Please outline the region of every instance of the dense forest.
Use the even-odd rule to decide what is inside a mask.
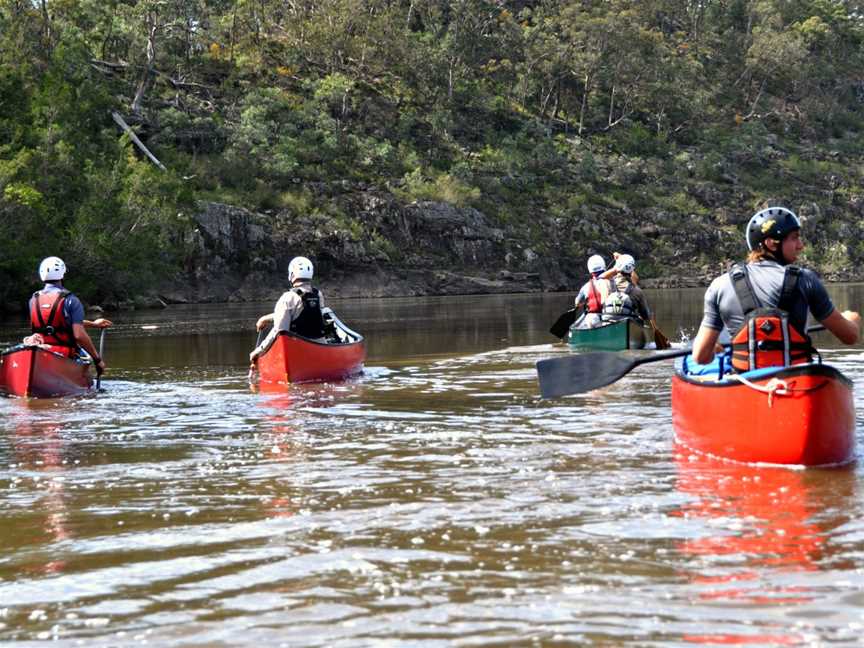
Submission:
[[[474,210],[530,252],[513,261],[515,270],[530,271],[535,260],[554,258],[578,277],[587,253],[627,247],[641,256],[640,274],[648,278],[670,272],[698,273],[740,253],[742,222],[757,206],[775,200],[802,212],[811,224],[806,261],[835,278],[851,278],[864,260],[864,141],[864,15],[860,2],[828,0],[0,0],[0,305],[18,303],[34,286],[37,261],[48,254],[61,255],[74,270],[76,291],[89,300],[127,299],[189,274],[195,216],[203,203],[233,205],[273,219],[273,227],[331,231],[358,243],[381,266],[399,267],[407,252],[368,210],[355,209],[345,195],[371,192],[401,206],[423,201]]]

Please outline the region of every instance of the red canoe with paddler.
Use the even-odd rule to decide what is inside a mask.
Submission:
[[[89,359],[71,358],[60,353],[45,349],[38,345],[21,344],[8,348],[0,354],[0,392],[13,396],[43,398],[79,395],[85,394],[93,390],[93,363]]]
[[[280,331],[271,345],[257,360],[257,368],[258,380],[263,383],[289,383],[319,381],[342,380],[362,373],[366,355],[365,342],[363,336],[350,328],[338,319],[331,309],[325,308],[323,314],[327,335],[324,340],[309,339],[288,331]]]

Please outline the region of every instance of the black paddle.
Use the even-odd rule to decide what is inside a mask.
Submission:
[[[563,339],[567,334],[571,326],[576,320],[578,316],[577,309],[573,308],[563,313],[555,322],[549,330],[549,332],[558,338]]]
[[[591,391],[612,384],[640,365],[686,356],[693,351],[689,348],[666,351],[640,357],[625,356],[615,352],[593,352],[539,360],[536,365],[542,398],[552,398]],[[815,325],[807,328],[808,333],[825,330],[824,325]]]
[[[542,398],[552,398],[572,394],[587,392],[614,383],[639,365],[689,355],[691,348],[661,352],[640,357],[628,357],[615,352],[592,352],[539,360],[536,364]]]

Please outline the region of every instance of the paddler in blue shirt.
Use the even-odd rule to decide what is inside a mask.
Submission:
[[[693,344],[693,358],[697,363],[706,364],[712,361],[716,352],[723,350],[716,344],[721,331],[724,327],[732,333],[733,341],[744,335],[743,326],[757,309],[780,309],[788,314],[791,344],[801,347],[800,359],[809,358],[809,338],[806,333],[808,311],[844,344],[853,345],[859,340],[860,315],[853,311],[839,312],[834,306],[818,276],[813,271],[793,265],[804,247],[800,234],[801,222],[795,213],[783,207],[771,207],[757,212],[749,221],[746,232],[746,241],[750,251],[745,265],[739,265],[714,280],[706,292],[704,300],[704,316]]]

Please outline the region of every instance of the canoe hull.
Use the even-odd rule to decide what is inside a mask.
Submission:
[[[4,351],[0,357],[0,392],[16,396],[42,398],[69,396],[86,394],[93,389],[92,363],[68,358],[35,346],[21,345]]]
[[[845,464],[853,460],[855,455],[855,416],[852,383],[836,369],[827,365],[812,364],[781,368],[751,379],[751,383],[764,389],[769,389],[772,380],[784,382],[788,389],[786,395],[776,391],[771,395],[737,381],[700,381],[677,371],[672,380],[672,403],[673,425],[677,439],[687,447],[708,455],[740,462],[812,466]]]
[[[571,347],[579,349],[598,351],[618,351],[632,349],[643,349],[646,344],[646,337],[645,328],[635,321],[629,318],[613,322],[605,323],[601,326],[593,328],[571,328],[568,341]]]
[[[340,380],[356,375],[362,372],[366,355],[365,344],[362,338],[353,342],[337,344],[317,342],[286,332],[280,332],[273,344],[258,360],[259,381],[265,383],[285,383]]]

